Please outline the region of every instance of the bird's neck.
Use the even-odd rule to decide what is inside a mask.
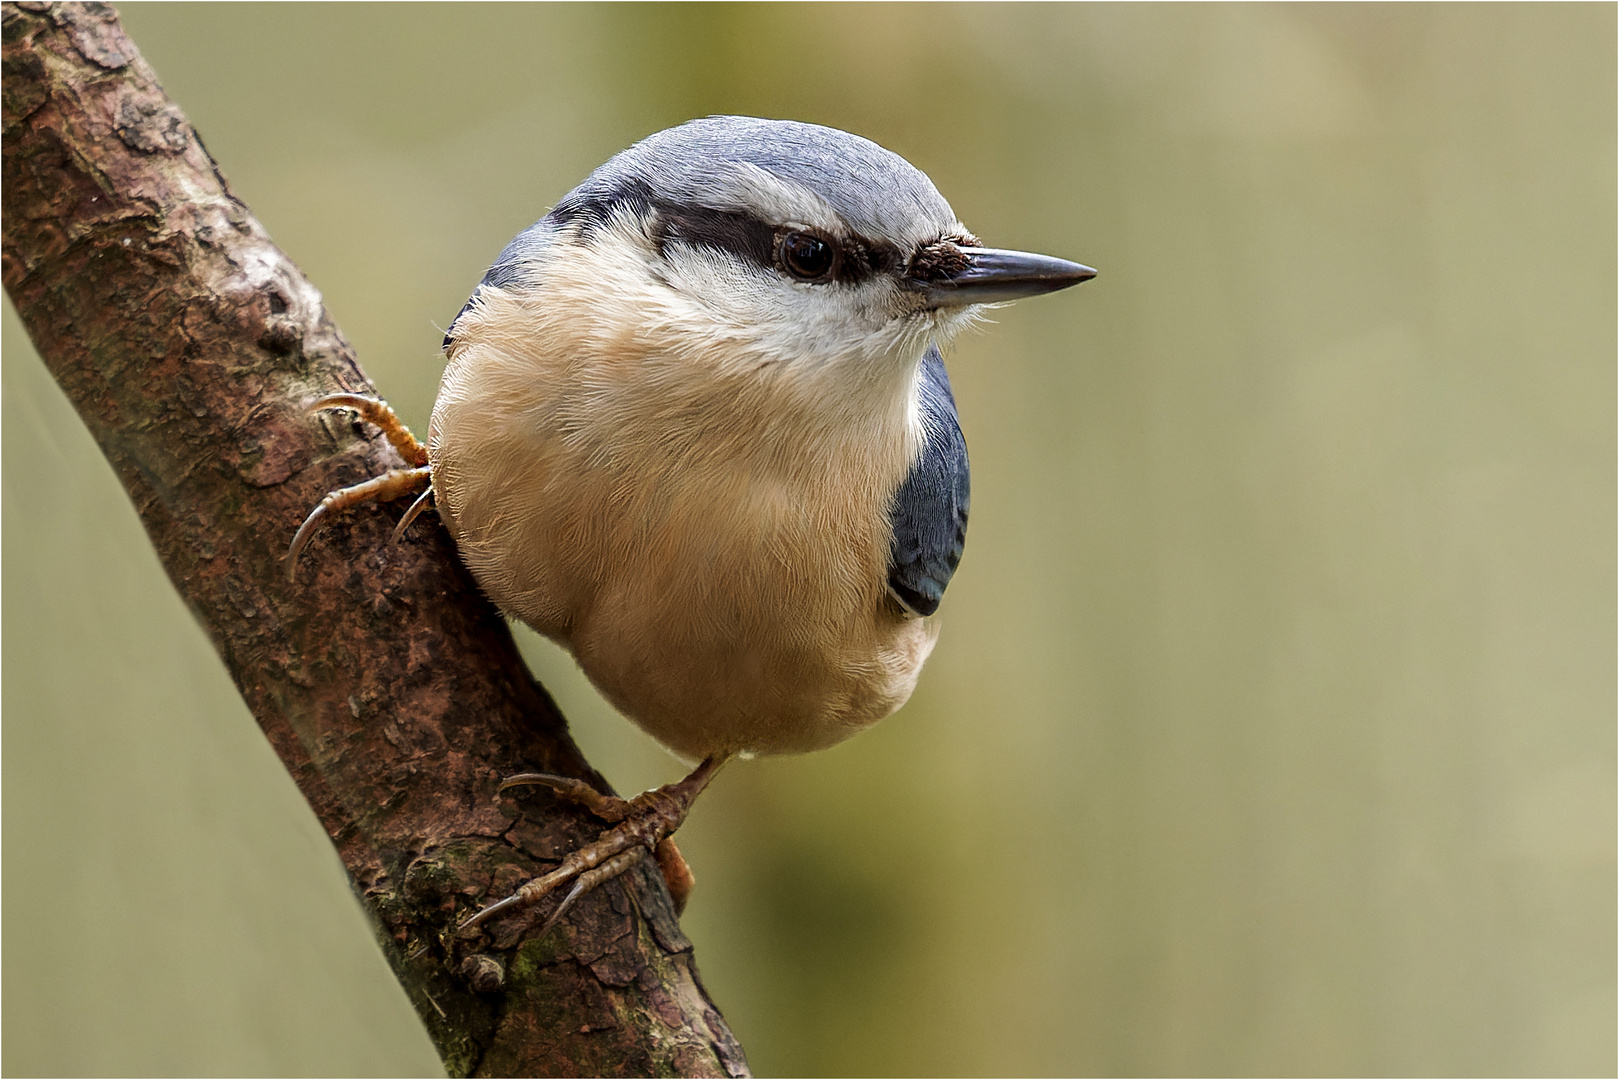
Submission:
[[[595,414],[597,439],[664,447],[667,466],[674,470],[705,466],[736,469],[789,482],[811,482],[838,475],[856,483],[896,487],[918,455],[924,438],[918,403],[921,351],[864,363],[857,377],[836,362],[776,364],[730,362],[732,357],[655,348],[630,354],[615,350],[585,361],[595,372],[613,371],[615,410]]]

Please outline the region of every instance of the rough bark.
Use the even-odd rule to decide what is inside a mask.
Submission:
[[[501,897],[602,826],[541,793],[495,798],[498,778],[524,770],[563,773],[606,787],[576,749],[552,701],[528,673],[499,614],[480,595],[430,514],[395,548],[385,544],[398,507],[346,513],[307,550],[296,584],[288,581],[281,556],[300,520],[325,492],[402,464],[387,443],[340,414],[307,415],[304,404],[327,392],[376,393],[312,286],[250,215],[105,5],[21,3],[3,5],[3,281],[37,348],[121,478],[174,584],[206,629],[264,732],[325,826],[378,930],[378,940],[453,1075],[744,1075],[742,1051],[707,996],[661,880],[651,862],[586,898],[562,925],[538,937],[540,912],[493,921],[487,932],[457,937],[451,928],[485,901]]]

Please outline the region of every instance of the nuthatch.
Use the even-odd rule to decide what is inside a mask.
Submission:
[[[728,758],[830,747],[893,712],[909,698],[939,630],[934,614],[962,554],[968,510],[968,459],[940,349],[988,304],[1064,289],[1095,276],[1090,268],[1052,257],[980,247],[922,171],[868,140],[824,126],[738,117],[707,117],[653,135],[610,160],[505,248],[444,338],[448,360],[423,449],[380,401],[341,395],[314,407],[351,406],[379,425],[415,466],[327,497],[294,539],[293,559],[329,509],[427,488],[400,526],[407,525],[429,493],[477,582],[504,612],[569,648],[590,680],[626,716],[681,757],[703,762],[686,780],[623,802],[564,779],[529,774],[506,783],[545,783],[617,824],[557,869],[475,916],[467,926],[575,882],[552,921],[583,891],[647,854],[679,826],[696,794]]]

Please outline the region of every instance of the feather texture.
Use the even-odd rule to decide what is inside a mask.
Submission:
[[[890,512],[892,535],[888,581],[892,594],[907,611],[924,616],[935,614],[963,553],[968,516],[970,493],[968,456],[943,360],[937,348],[930,346],[922,361],[918,391],[918,405],[924,429],[923,450],[896,494]]]

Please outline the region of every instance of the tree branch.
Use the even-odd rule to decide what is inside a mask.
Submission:
[[[545,910],[494,920],[486,933],[454,937],[449,930],[480,903],[502,897],[601,826],[541,793],[494,799],[498,779],[522,771],[559,772],[609,789],[577,751],[553,702],[525,669],[502,618],[483,598],[428,514],[398,547],[387,547],[391,514],[373,507],[347,514],[313,543],[293,584],[280,558],[299,521],[324,493],[402,464],[386,442],[339,415],[308,416],[304,404],[327,392],[376,393],[312,286],[237,199],[183,116],[103,4],[3,4],[3,281],[34,343],[125,485],[171,579],[206,630],[270,742],[327,829],[377,930],[380,944],[453,1075],[746,1075],[745,1057],[704,990],[660,876],[647,864],[584,899],[570,918],[544,937],[535,936]]]

